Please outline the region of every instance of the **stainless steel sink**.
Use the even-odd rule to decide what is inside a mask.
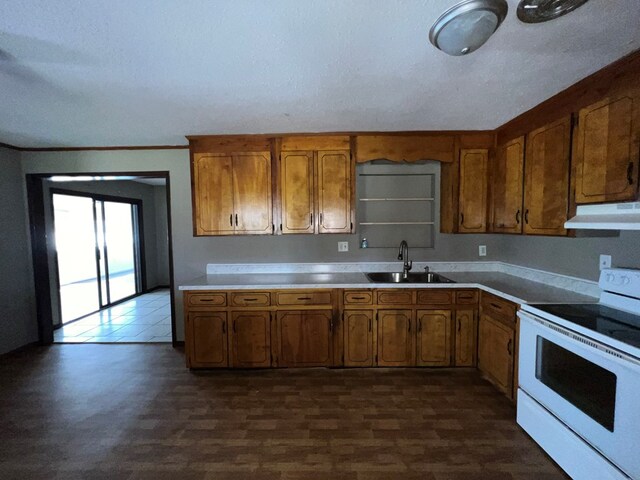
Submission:
[[[374,272],[372,273],[366,273],[367,278],[374,283],[456,283],[451,280],[436,273],[431,272],[425,273],[413,272],[409,272],[405,278],[402,272],[397,273],[395,272]]]

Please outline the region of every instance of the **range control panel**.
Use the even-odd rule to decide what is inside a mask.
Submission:
[[[640,270],[634,269],[612,268],[602,270],[600,274],[599,285],[602,290],[616,293],[635,298],[640,298]]]

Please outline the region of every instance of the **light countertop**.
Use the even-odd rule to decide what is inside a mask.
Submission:
[[[180,290],[248,290],[277,289],[340,288],[340,289],[377,288],[478,288],[517,303],[572,303],[595,302],[597,298],[561,288],[499,272],[443,272],[442,275],[457,283],[434,284],[414,283],[395,284],[370,282],[362,272],[300,273],[252,273],[230,274],[212,274],[199,277],[179,287]]]

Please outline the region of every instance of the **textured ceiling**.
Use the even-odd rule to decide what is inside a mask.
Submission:
[[[458,0],[215,0],[41,0],[3,0],[0,4],[0,142],[29,147],[185,144],[184,134],[404,130],[493,129],[591,73],[640,47],[640,0],[592,0],[574,12],[549,23],[534,25],[521,24],[515,15],[517,0],[509,0],[509,17],[486,45],[467,57],[450,57],[434,49],[428,41],[428,30],[437,17]]]

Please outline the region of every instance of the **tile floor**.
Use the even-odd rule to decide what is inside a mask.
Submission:
[[[140,296],[68,324],[54,331],[54,343],[121,343],[125,342],[146,343],[158,343],[171,342],[171,323],[170,294],[168,289],[162,289]]]

